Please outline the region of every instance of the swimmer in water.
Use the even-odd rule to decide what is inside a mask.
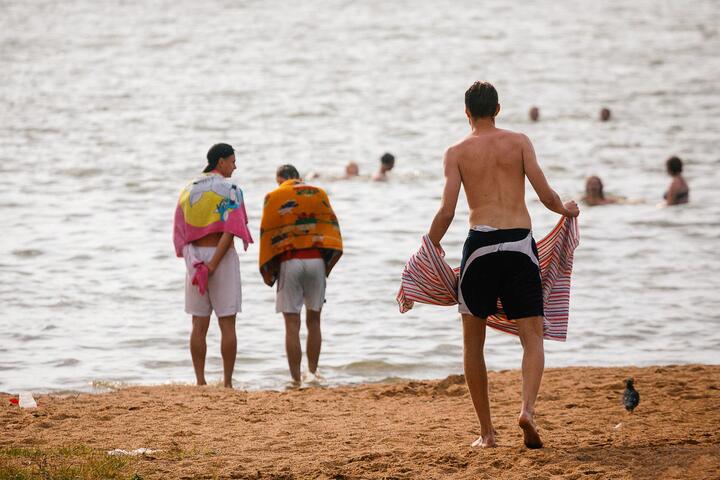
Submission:
[[[603,183],[599,177],[594,175],[587,178],[585,189],[585,194],[581,200],[589,206],[594,206],[612,204],[618,203],[624,199],[622,197],[610,196],[605,196]]]
[[[539,108],[535,106],[532,106],[529,111],[528,114],[531,121],[535,122],[539,121],[539,117],[540,113],[539,112]]]
[[[345,174],[344,178],[348,179],[359,176],[359,167],[357,163],[352,161],[346,165],[345,170]]]
[[[687,203],[689,202],[689,188],[682,174],[683,164],[682,160],[676,156],[671,156],[666,162],[667,173],[673,178],[668,189],[664,195],[665,205],[669,206]]]
[[[316,171],[312,171],[306,174],[304,178],[308,180],[313,179],[317,179],[324,178],[327,180],[335,181],[336,180],[345,180],[354,178],[359,176],[359,167],[357,163],[351,160],[345,167],[345,172],[343,176],[334,176],[334,175],[325,177]]]
[[[610,120],[611,116],[611,112],[609,108],[603,107],[600,112],[600,119],[602,122],[606,122]]]
[[[380,159],[380,169],[372,177],[373,181],[385,181],[388,179],[387,172],[391,171],[394,167],[395,162],[395,158],[392,154],[386,152]]]

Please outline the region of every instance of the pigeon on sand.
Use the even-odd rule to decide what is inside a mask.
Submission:
[[[633,386],[634,380],[631,378],[626,380],[626,388],[623,395],[623,403],[626,409],[631,413],[633,413],[633,411],[638,405],[640,401],[640,396],[638,392]]]

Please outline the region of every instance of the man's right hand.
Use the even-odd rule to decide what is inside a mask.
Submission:
[[[565,213],[564,215],[568,217],[577,217],[579,214],[579,208],[576,202],[574,201],[571,201],[564,203]]]

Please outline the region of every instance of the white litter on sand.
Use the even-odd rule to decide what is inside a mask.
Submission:
[[[107,452],[108,455],[115,456],[130,456],[149,455],[158,452],[158,450],[153,450],[146,448],[139,448],[134,450],[130,451],[119,449],[115,449]]]

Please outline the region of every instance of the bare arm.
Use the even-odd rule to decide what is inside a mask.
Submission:
[[[571,201],[564,204],[559,196],[550,186],[537,160],[533,146],[529,139],[523,134],[523,163],[525,174],[542,203],[550,210],[565,216],[574,217],[579,214],[579,210],[575,202]]]
[[[667,205],[675,205],[677,202],[677,197],[681,187],[681,183],[678,178],[674,178],[670,185],[667,192],[665,200]]]
[[[233,233],[225,232],[221,237],[217,245],[213,256],[207,266],[209,271],[209,274],[212,275],[220,262],[233,243],[234,238]]]
[[[454,217],[457,202],[461,183],[461,179],[457,159],[450,149],[445,153],[444,162],[444,168],[445,184],[440,208],[436,214],[432,222],[429,233],[430,240],[436,245],[438,245],[447,231]]]

